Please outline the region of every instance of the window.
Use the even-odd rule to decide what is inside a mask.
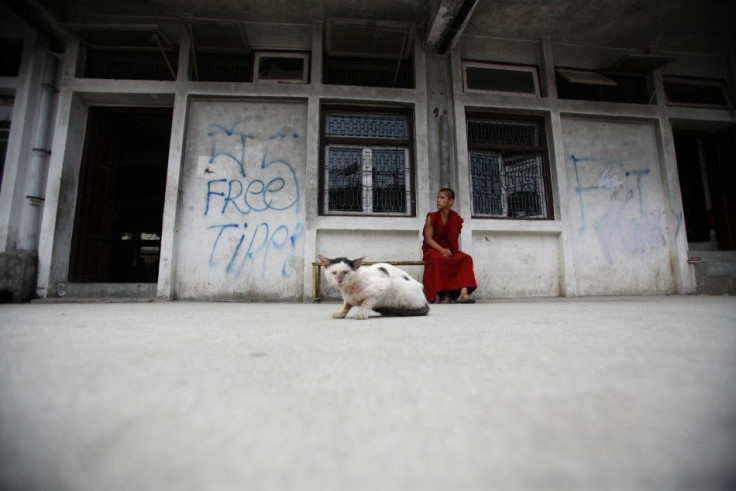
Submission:
[[[79,76],[96,79],[165,80],[176,80],[178,60],[178,48],[158,24],[65,24],[64,28],[78,38],[85,49],[81,50]]]
[[[649,104],[649,97],[647,81],[644,74],[627,74],[606,72],[603,74],[591,71],[556,68],[556,82],[559,99],[624,103]]]
[[[348,110],[337,108],[328,108],[323,111],[323,160],[321,213],[326,214],[388,215],[409,216],[414,214],[411,181],[411,119],[409,113],[389,110]]]
[[[194,81],[213,82],[252,82],[253,56],[244,23],[237,21],[197,18],[187,14],[182,17],[183,23],[188,32],[191,44],[190,55],[189,78]]]
[[[252,78],[253,55],[246,53],[212,52],[205,51],[197,54],[191,58],[192,72],[190,76],[193,80],[206,82],[211,81],[234,82],[251,82]]]
[[[266,81],[288,83],[307,83],[308,79],[308,54],[304,53],[286,53],[258,52],[255,57],[255,81]]]
[[[470,165],[469,164],[472,199],[472,212],[474,217],[498,217],[548,219],[552,218],[549,194],[548,163],[543,121],[539,119],[512,119],[506,116],[484,115],[468,115],[467,130]]]
[[[537,68],[532,66],[516,66],[469,62],[463,62],[464,92],[490,92],[517,93],[535,95],[539,95],[539,89],[537,73]]]
[[[374,58],[326,57],[323,67],[323,79],[325,84],[336,85],[399,88],[413,88],[413,68],[411,59],[396,61]]]
[[[702,79],[682,77],[665,77],[664,82],[664,86],[667,104],[671,106],[682,106],[716,108],[729,108],[729,102],[724,81],[711,79]]]
[[[178,63],[178,51],[167,51],[163,53],[157,51],[143,50],[129,50],[89,48],[86,53],[82,75],[84,78],[105,79],[154,80],[175,80]]]
[[[398,88],[412,88],[414,84],[413,59],[412,54],[413,50],[414,26],[401,22],[370,22],[352,19],[334,19],[327,22],[325,30],[325,55],[323,59],[323,81],[326,84]]]

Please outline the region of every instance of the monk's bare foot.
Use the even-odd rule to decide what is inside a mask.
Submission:
[[[474,299],[468,294],[464,294],[466,295],[462,295],[455,301],[458,303],[463,303],[470,304],[475,303],[475,299]]]

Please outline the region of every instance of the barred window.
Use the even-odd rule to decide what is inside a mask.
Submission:
[[[410,116],[405,113],[374,111],[349,111],[329,108],[323,112],[323,160],[321,213],[325,214],[392,215],[407,216],[413,214],[411,176],[411,136]]]
[[[547,152],[543,121],[536,119],[517,120],[487,115],[481,116],[469,116],[467,122],[468,147],[470,160],[469,165],[472,199],[472,212],[474,217],[499,217],[545,219],[552,219],[549,188]]]

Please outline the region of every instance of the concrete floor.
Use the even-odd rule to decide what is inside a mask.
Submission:
[[[338,304],[136,303],[0,304],[0,489],[47,490],[523,490],[736,490],[736,297],[696,296],[495,301],[470,305],[435,305],[427,318],[330,319]]]

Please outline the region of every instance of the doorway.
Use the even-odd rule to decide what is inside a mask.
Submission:
[[[114,283],[157,283],[158,275],[165,189],[172,116],[172,108],[124,108],[92,107],[89,111],[80,174],[70,262],[69,280],[73,282]]]
[[[690,250],[736,250],[736,127],[714,132],[708,132],[682,129],[674,131],[674,140],[687,237]]]

